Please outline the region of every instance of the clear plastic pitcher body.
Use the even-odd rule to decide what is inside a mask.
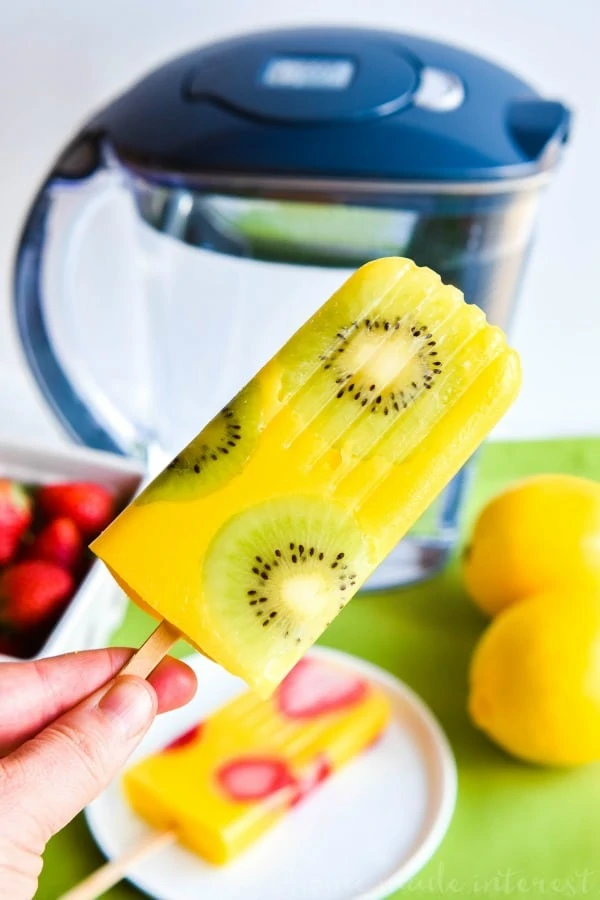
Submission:
[[[469,185],[467,193],[458,185],[406,185],[223,179],[174,180],[122,166],[106,146],[102,166],[87,178],[52,180],[37,200],[21,249],[16,295],[18,323],[25,350],[45,394],[70,431],[88,445],[146,457],[151,470],[164,463],[205,424],[359,265],[381,255],[404,255],[433,268],[485,310],[492,323],[508,326],[531,234],[541,186],[533,179],[502,187]],[[369,587],[398,585],[426,577],[441,566],[454,546],[466,478],[464,470],[374,575]]]

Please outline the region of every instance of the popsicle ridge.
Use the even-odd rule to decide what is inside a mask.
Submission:
[[[407,274],[411,272],[411,263],[407,260],[406,265],[397,272],[395,280],[379,297],[376,293],[351,323],[341,325],[336,332],[335,338],[329,345],[320,347],[320,352],[315,352],[313,366],[306,370],[304,377],[281,398],[282,403],[291,404],[301,409],[303,400],[311,400],[314,393],[315,381],[322,372],[333,369],[336,355],[345,352],[344,344],[346,344],[354,331],[380,308],[386,301],[391,304],[399,289],[405,287]],[[326,411],[330,404],[335,405],[336,394],[340,390],[342,379],[335,382],[340,386],[327,395],[325,409],[319,408],[318,404],[314,405],[314,413],[309,413],[298,419],[297,429],[291,431],[285,446],[290,447],[312,423],[315,419]],[[303,328],[316,324],[319,328],[318,318],[320,310]],[[370,358],[374,359],[379,347],[374,346]],[[343,298],[342,289],[329,301],[333,303],[340,294]],[[380,345],[387,341],[383,330]],[[428,286],[423,302],[433,287]],[[369,357],[364,361],[368,363]]]
[[[453,375],[453,362],[474,339],[485,326],[485,319],[482,314],[474,317],[473,330],[470,334],[463,328],[458,335],[445,335],[435,343],[445,355],[445,365],[436,381],[436,391],[432,393],[427,381],[416,389],[410,402],[400,393],[397,398],[391,391],[391,404],[394,415],[387,416],[385,430],[374,432],[371,439],[362,444],[362,453],[354,453],[351,445],[344,447],[344,465],[340,466],[332,473],[331,486],[335,487],[362,459],[374,454],[389,440],[390,434],[397,431],[406,436],[406,431],[401,429],[405,426],[407,418],[416,419],[416,425],[423,420],[420,403],[428,401],[427,394],[436,401],[442,388]],[[368,407],[360,413],[360,419],[355,420],[340,436],[340,443],[344,441],[353,428],[369,417],[371,409]],[[460,317],[456,308],[442,322],[441,327],[448,329],[452,327],[452,321]],[[399,461],[397,450],[390,459],[390,463]],[[438,333],[436,329],[425,334],[433,342],[433,333]],[[382,394],[393,382],[392,378],[382,389]],[[438,415],[444,414],[440,404]],[[438,350],[430,352],[437,354]],[[319,463],[317,458],[314,463]]]
[[[506,342],[500,329],[486,329],[482,327],[471,336],[465,336],[464,342],[456,348],[448,358],[448,364],[437,384],[437,392],[426,395],[421,404],[416,403],[405,410],[402,428],[393,427],[386,434],[382,435],[370,449],[371,454],[385,460],[377,477],[365,481],[354,489],[354,508],[366,503],[395,465],[399,466],[412,453],[417,452],[427,438],[431,428],[444,419],[451,407],[470,389],[476,389],[477,380],[489,365],[506,351]],[[331,481],[334,497],[343,478],[352,477],[352,473],[361,462],[353,458],[352,463],[345,469],[340,468],[333,473]],[[445,388],[450,381],[453,387],[451,402],[439,402]],[[462,359],[462,365],[452,366],[454,359]]]
[[[372,445],[396,424],[404,409],[424,391],[435,376],[435,368],[425,375],[421,384],[414,382],[410,385],[410,401],[401,388],[396,396],[393,389],[398,378],[398,357],[403,348],[394,347],[395,337],[417,330],[413,323],[420,320],[419,312],[425,306],[430,290],[412,317],[387,316],[386,310],[376,312],[383,319],[379,328],[379,318],[374,322],[368,317],[356,320],[348,330],[347,341],[351,351],[353,334],[355,341],[360,339],[359,332],[363,329],[367,332],[371,343],[371,335],[374,331],[378,337],[356,367],[335,379],[336,391],[323,409],[318,410],[309,425],[318,420],[330,427],[321,432],[325,438],[333,429],[330,415],[337,403],[349,400],[344,395],[351,395],[353,402],[335,437],[336,446],[343,446],[347,437],[367,426],[367,420],[377,412],[385,421],[373,435]],[[425,338],[433,339],[433,335],[424,329],[422,339],[413,338],[409,352],[403,354],[403,371],[412,367],[424,356],[438,352],[424,349],[428,342]],[[447,327],[456,310],[448,309],[437,328]],[[320,455],[307,462],[307,466],[318,463],[324,451]],[[364,457],[369,451],[367,446],[357,458]]]

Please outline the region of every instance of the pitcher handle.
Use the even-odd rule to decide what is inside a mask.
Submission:
[[[108,395],[89,371],[75,382],[58,355],[50,334],[47,313],[44,303],[44,270],[48,224],[56,193],[83,187],[81,202],[74,203],[66,221],[61,240],[65,246],[76,237],[86,207],[90,208],[92,200],[101,204],[108,181],[124,177],[117,168],[108,164],[101,137],[85,134],[76,139],[58,161],[34,200],[21,233],[16,256],[14,274],[13,307],[17,331],[26,360],[40,390],[66,431],[78,441],[93,448],[125,455],[145,456],[149,437],[144,435],[144,426],[131,421]],[[68,282],[63,293],[69,294]],[[65,261],[64,257],[58,260],[59,266]],[[69,303],[68,297],[60,302]],[[94,187],[100,178],[103,182]]]

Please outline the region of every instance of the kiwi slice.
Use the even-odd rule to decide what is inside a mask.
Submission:
[[[455,338],[454,332],[461,330],[460,317],[455,315],[463,301],[459,293],[436,282],[430,283],[429,272],[424,279],[420,272],[401,281],[368,312],[351,317],[352,308],[328,311],[321,324],[323,341],[316,351],[315,366],[303,384],[290,384],[290,375],[283,379],[297,416],[297,435],[309,426],[337,448],[343,447],[360,458],[366,456],[379,440],[409,408],[434,388],[449,361],[444,345]],[[286,371],[293,372],[292,360]],[[298,341],[297,352],[303,350]]]
[[[236,671],[259,689],[267,683],[277,684],[351,598],[368,574],[369,562],[367,549],[359,528],[351,517],[336,505],[316,497],[291,496],[266,501],[235,516],[226,523],[210,544],[203,565],[203,588],[210,628],[235,662]]]
[[[261,425],[261,413],[259,389],[255,382],[250,382],[165,468],[161,474],[141,493],[136,502],[145,503],[159,500],[178,501],[191,500],[216,490],[242,469],[252,453],[257,442]]]
[[[324,371],[328,371],[337,388],[335,398],[362,408],[368,407],[370,413],[382,416],[392,415],[408,407],[421,390],[430,390],[436,377],[441,374],[443,366],[434,335],[424,321],[403,319],[397,315],[388,316],[383,314],[355,322],[341,330],[339,344],[321,357]]]

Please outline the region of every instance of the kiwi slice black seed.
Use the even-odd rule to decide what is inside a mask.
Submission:
[[[258,440],[261,417],[258,386],[252,381],[171,461],[163,471],[140,495],[136,502],[145,503],[160,500],[182,501],[194,499],[215,490],[240,471],[248,460]]]
[[[276,681],[287,672],[317,638],[358,589],[368,572],[368,556],[363,537],[354,520],[339,507],[320,498],[292,496],[270,500],[248,509],[229,520],[211,542],[202,566],[203,592],[211,626],[229,648],[250,680],[260,680],[265,672]]]

